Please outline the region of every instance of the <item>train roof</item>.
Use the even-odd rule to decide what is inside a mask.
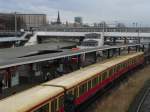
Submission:
[[[141,55],[144,53],[142,52],[138,52],[136,53],[132,53],[128,55],[128,54],[123,55],[125,56],[118,56],[120,57],[116,59],[115,56],[112,61],[108,61],[104,63],[103,62],[103,66],[114,65],[118,64],[119,62],[124,61],[128,59],[132,58],[136,56]]]
[[[10,97],[4,99],[0,101],[0,112],[25,112],[30,109],[34,107],[36,105],[54,97],[64,91],[63,90],[62,88],[45,86],[38,86],[34,87],[30,89],[17,94]]]
[[[113,58],[108,60],[104,62],[98,63],[85,68],[79,70],[72,73],[67,74],[61,77],[45,83],[43,84],[50,85],[58,85],[65,86],[67,90],[68,89],[71,88],[76,85],[83,82],[84,81],[94,76],[96,76],[94,75],[100,72],[102,72],[112,66],[120,63],[121,62],[136,56],[143,54],[142,52],[138,52],[140,53],[135,53],[127,55],[122,56],[118,56],[118,58]]]

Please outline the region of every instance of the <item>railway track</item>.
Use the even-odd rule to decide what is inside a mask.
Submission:
[[[143,97],[139,103],[139,104],[137,108],[136,112],[150,112],[150,104],[149,106],[150,102],[150,88],[148,88],[145,92],[143,96]]]
[[[150,112],[150,104],[149,106],[150,102],[150,79],[148,80],[147,80],[142,88],[135,98],[131,105],[130,106],[128,112]]]

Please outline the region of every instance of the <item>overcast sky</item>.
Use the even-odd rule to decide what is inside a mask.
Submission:
[[[128,24],[132,24],[133,22],[137,22],[142,25],[147,26],[145,25],[150,25],[150,14],[149,16],[150,10],[150,0],[0,0],[0,10],[3,12],[13,12],[13,11],[29,13],[45,13],[48,15],[48,19],[50,20],[54,20],[55,19],[57,15],[57,11],[59,10],[61,15],[61,19],[64,21],[68,20],[69,21],[73,21],[73,20],[75,16],[79,16],[83,17],[84,22],[87,23],[97,22],[104,21],[114,23],[118,21],[119,22],[124,22]]]

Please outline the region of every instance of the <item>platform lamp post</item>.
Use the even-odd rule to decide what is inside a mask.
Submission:
[[[16,12],[14,13],[15,19],[15,35],[17,38],[17,13]]]

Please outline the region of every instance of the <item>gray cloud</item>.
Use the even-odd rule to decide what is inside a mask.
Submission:
[[[73,17],[78,15],[83,17],[86,22],[90,22],[101,21],[103,20],[112,22],[113,21],[119,21],[128,23],[137,22],[141,23],[142,24],[146,24],[150,25],[149,21],[150,19],[149,13],[150,7],[149,8],[150,2],[149,0],[0,0],[0,10],[3,11],[21,11],[25,12],[42,13],[47,13],[50,19],[54,19],[58,10],[60,10],[62,18],[64,21],[67,20],[73,20]]]

